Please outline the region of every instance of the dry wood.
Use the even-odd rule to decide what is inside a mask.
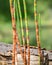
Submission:
[[[38,65],[39,63],[38,56],[32,55],[30,55],[30,65]],[[21,54],[16,55],[19,57],[17,57],[18,59],[18,65],[24,65],[21,55]],[[2,60],[0,60],[1,65],[2,63],[6,63],[7,65],[11,65],[12,63],[12,61],[7,59],[5,62],[2,58]],[[49,61],[49,65],[52,65],[52,61]],[[46,63],[43,65],[47,65],[47,61]],[[27,54],[26,56],[28,57]],[[5,58],[6,58],[6,57],[5,56]],[[44,56],[44,58],[45,58],[45,57]],[[46,58],[46,60],[47,60],[47,59]]]

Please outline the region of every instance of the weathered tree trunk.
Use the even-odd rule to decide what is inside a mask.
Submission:
[[[4,64],[8,65],[11,65],[12,63],[12,45],[11,44],[5,45],[7,44],[2,44],[1,42],[0,47],[0,65],[4,65],[2,64],[6,65]],[[38,48],[35,48],[31,46],[30,51],[30,65],[38,65],[39,63]],[[44,64],[45,65],[52,65],[52,52],[45,50],[41,49],[41,51],[44,51],[44,57],[43,55],[44,61],[43,60]],[[17,63],[19,64],[17,65],[24,65],[24,64],[19,48],[18,50],[18,45],[17,48],[17,53],[18,53],[16,57],[18,59]],[[28,59],[28,53],[27,55],[28,49],[26,49],[26,56]],[[23,49],[21,49],[24,54],[24,47],[20,47]]]

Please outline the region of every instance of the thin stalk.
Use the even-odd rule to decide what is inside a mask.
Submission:
[[[17,52],[17,48],[16,46],[15,57],[15,65],[18,65],[17,61],[18,62]]]
[[[19,0],[17,0],[18,4],[19,13],[20,17],[21,29],[22,33],[22,37],[23,45],[25,45],[24,33],[22,20],[22,16],[20,8],[20,4]],[[24,61],[24,65],[25,65],[26,57],[25,53],[26,53],[25,49],[26,49],[24,46],[24,57],[25,57]]]
[[[17,22],[19,22],[19,16],[17,4],[17,0],[16,1],[16,10],[17,18]]]
[[[35,19],[36,31],[36,38],[38,49],[39,61],[39,65],[41,65],[41,49],[39,36],[39,29],[37,16],[37,0],[34,0],[34,15]]]
[[[15,5],[14,7],[15,1],[10,0],[10,8],[12,20],[12,24],[13,34],[13,48],[12,61],[12,65],[15,65],[15,61],[16,49],[16,27],[15,14]]]
[[[17,45],[16,47],[15,51],[16,49],[15,54],[15,65],[19,64],[16,62],[18,62],[17,53]],[[14,0],[14,4],[15,12],[16,14],[16,0]],[[14,15],[16,16],[15,13]],[[16,18],[16,17],[15,16],[15,18]],[[17,43],[17,42],[16,41],[16,43]]]
[[[39,20],[39,38],[41,42],[41,28],[40,30],[41,26],[41,19],[40,12],[38,16],[40,16],[37,18],[39,18],[38,22]],[[44,60],[43,55],[44,55],[43,51],[41,54],[42,65],[44,62],[43,63]]]
[[[40,41],[41,39],[41,28],[40,30],[41,26],[41,17],[39,12],[39,18],[38,16],[39,20],[39,31]]]
[[[20,50],[21,55],[24,60],[24,58],[23,53],[21,48],[20,43],[18,36],[18,32],[16,35],[16,41],[18,45],[18,47]],[[16,9],[17,15],[17,19],[19,22],[18,12],[17,5],[16,3]],[[17,4],[17,1],[16,2]]]
[[[17,27],[19,28],[17,28],[19,35],[18,34],[19,38],[21,44],[21,38],[20,34],[21,36],[20,31],[20,27],[19,18],[19,14],[17,4],[17,0],[16,1],[16,12],[17,16],[16,14],[17,18],[17,25],[18,23]]]
[[[21,54],[23,60],[24,58],[23,53],[21,48],[20,43],[18,36],[18,32],[16,35],[16,41],[18,45],[19,50],[20,48],[20,52]],[[17,5],[16,3],[16,9],[17,15],[17,19],[19,22],[18,12]],[[17,4],[17,1],[16,2]]]
[[[15,55],[16,51],[15,53],[16,47],[16,43],[17,41],[18,47],[20,49],[20,53],[21,53],[23,59],[23,55],[22,50],[20,46],[20,43],[18,38],[18,34],[16,32],[16,26],[14,16],[14,11],[13,0],[10,0],[10,8],[12,20],[12,24],[13,32],[13,48],[12,61],[12,65],[15,65]]]
[[[22,15],[20,7],[20,3],[19,0],[17,0],[18,6],[19,14],[20,18],[21,28],[22,34],[23,46],[25,44],[24,33],[23,26],[22,19]]]
[[[28,60],[26,64],[29,65],[30,65],[30,49],[29,42],[29,38],[28,27],[27,15],[26,9],[26,5],[25,0],[23,0],[24,10],[25,19],[26,31],[26,36],[27,42],[28,54]]]

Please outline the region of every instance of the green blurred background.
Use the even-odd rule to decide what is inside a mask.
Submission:
[[[40,30],[40,34],[41,46],[43,48],[45,48],[49,50],[52,50],[52,0],[37,0],[37,7],[38,5],[37,10],[39,14],[40,12],[41,16],[41,21],[39,21]],[[10,43],[11,45],[12,41],[12,28],[11,17],[10,13],[9,0],[0,0],[0,42]],[[34,7],[33,2],[34,4],[34,0],[26,0],[27,7],[28,21],[29,33],[30,41],[30,45],[36,45],[36,40],[35,33],[35,29],[34,16],[34,8],[33,10]],[[19,21],[15,22],[17,23],[17,30],[19,37],[19,39],[22,45],[21,35],[20,26],[20,22]],[[23,9],[22,0],[20,0],[22,14],[23,20],[23,24],[24,22],[24,14],[23,11],[24,13]]]

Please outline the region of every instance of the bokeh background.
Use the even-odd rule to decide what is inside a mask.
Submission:
[[[52,50],[52,0],[37,0],[37,10],[39,14],[40,12],[41,18],[39,21],[40,30],[40,34],[41,46],[43,48],[49,49],[47,50]],[[12,27],[11,18],[10,11],[9,0],[0,0],[0,42],[8,43],[12,44]],[[34,3],[33,5],[34,1],[35,0],[26,0],[27,9],[28,21],[29,33],[30,41],[30,45],[34,45],[35,47],[36,43],[36,38],[35,35],[36,37],[35,32],[35,28],[34,15]],[[19,39],[22,45],[21,33],[20,28],[20,21],[19,20],[16,22],[17,26],[17,30],[19,37]],[[23,24],[24,22],[24,17],[23,4],[22,0],[20,0],[22,14],[23,20]],[[24,26],[25,28],[25,23]]]

